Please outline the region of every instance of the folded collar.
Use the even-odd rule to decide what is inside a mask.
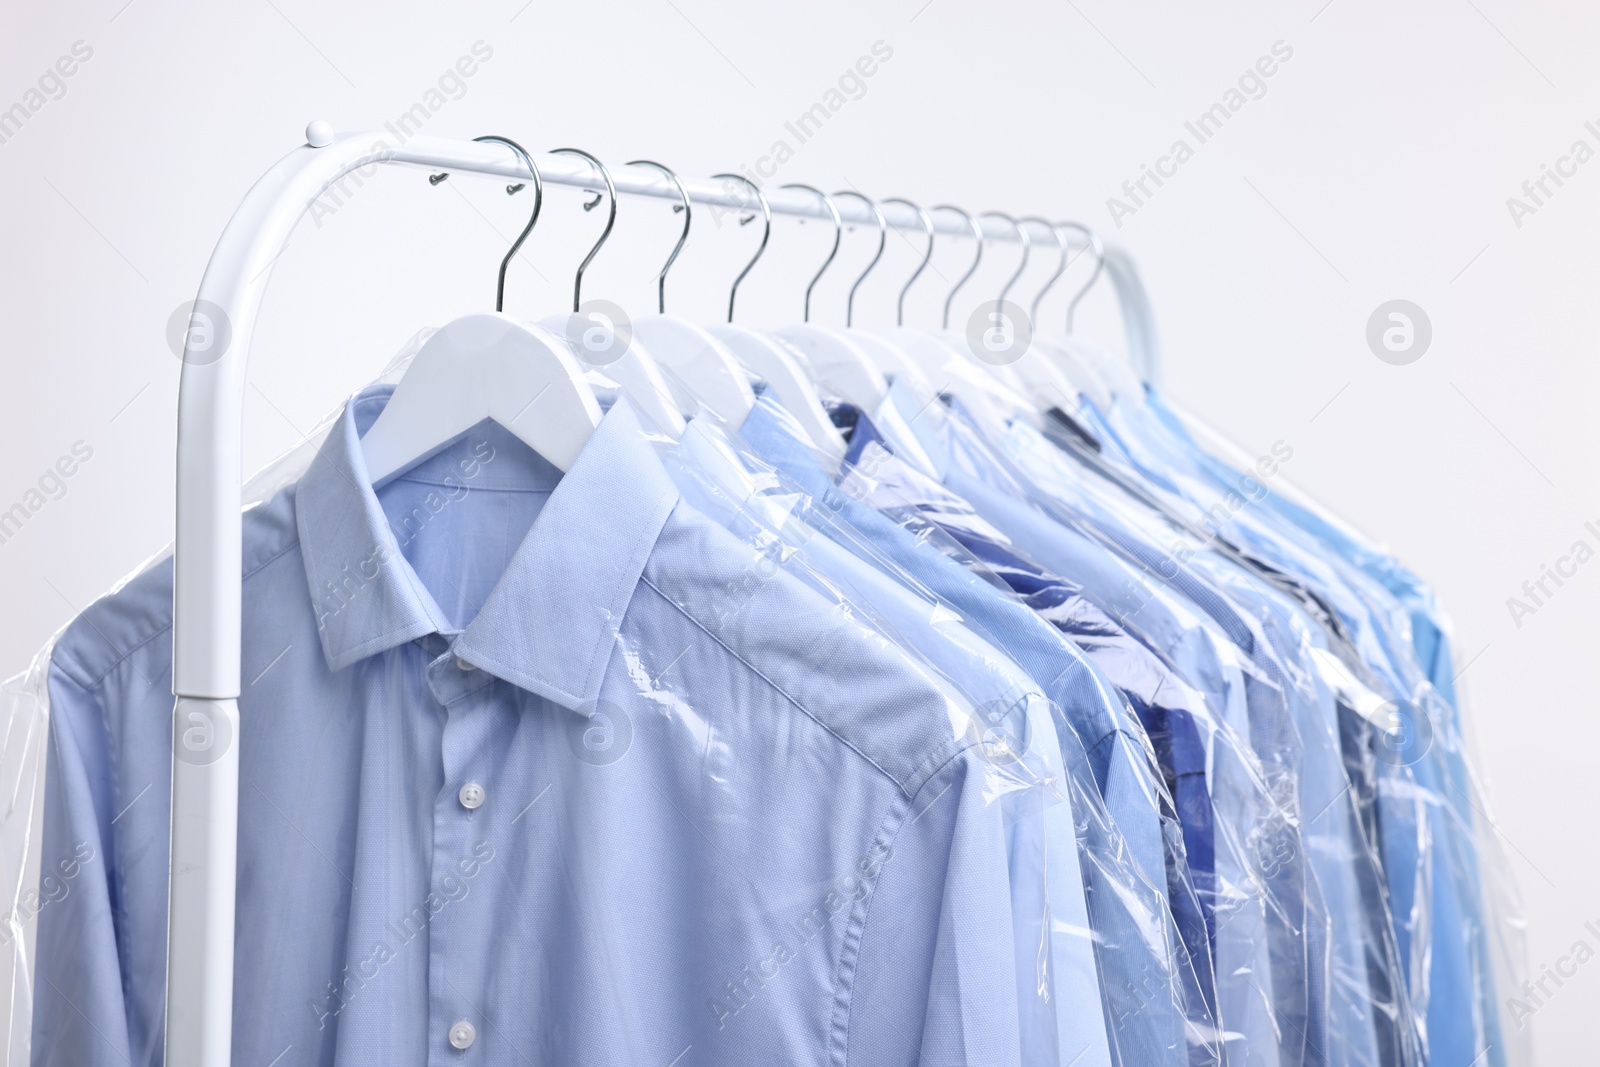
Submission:
[[[630,407],[621,398],[612,405],[570,469],[559,481],[480,611],[453,644],[455,653],[470,663],[533,692],[583,711],[596,700],[610,652],[638,579],[679,496]],[[359,439],[387,402],[391,387],[374,387],[350,401],[296,489],[297,521],[305,566],[325,657],[333,671],[432,632],[451,633],[451,624],[402,554],[369,479]]]
[[[789,412],[765,391],[760,391],[749,414],[738,430],[739,436],[764,460],[798,482],[805,491],[818,498],[833,485],[817,449],[806,440],[804,431]]]

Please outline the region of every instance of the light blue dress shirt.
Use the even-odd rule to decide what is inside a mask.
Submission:
[[[1401,829],[1386,846],[1395,868],[1391,894],[1405,956],[1429,961],[1427,972],[1414,971],[1414,995],[1426,1015],[1430,1053],[1443,1061],[1484,1059],[1489,1065],[1505,1062],[1489,958],[1487,905],[1483,899],[1472,784],[1463,753],[1445,623],[1431,592],[1400,564],[1277,493],[1249,493],[1251,507],[1210,509],[1211,523],[1316,587],[1357,637],[1366,664],[1382,676],[1412,721],[1398,750],[1387,733],[1379,736],[1379,776],[1395,783],[1378,791],[1373,803],[1387,809],[1384,825]],[[1204,453],[1154,394],[1136,415],[1119,405],[1109,416],[1092,413],[1128,464],[1159,480],[1171,491],[1200,508],[1221,494],[1263,484]],[[1411,828],[1428,835],[1433,847],[1416,862],[1428,862],[1429,907],[1414,911],[1419,889],[1404,877]],[[1420,817],[1404,799],[1420,790],[1433,796]],[[1431,919],[1427,928],[1413,929],[1408,921],[1417,914]]]
[[[452,1064],[1017,1065],[1021,1060],[1006,814],[994,800],[994,769],[969,729],[974,711],[880,636],[683,503],[625,402],[614,404],[566,476],[487,422],[374,493],[357,442],[388,398],[380,387],[350,403],[299,483],[244,516],[244,675],[233,1062],[364,1065]],[[57,643],[49,675],[52,708],[43,854],[46,867],[86,846],[94,851],[68,896],[40,913],[33,1056],[36,1065],[151,1065],[161,1062],[170,772],[171,568],[162,562],[83,613]]]
[[[1368,854],[1344,769],[1333,693],[1312,668],[1328,641],[1297,604],[1260,575],[1250,573],[1202,539],[1195,540],[1099,474],[1092,456],[1075,472],[1068,454],[1076,445],[1070,438],[1055,448],[1027,426],[1015,424],[1004,439],[1009,453],[1040,484],[1047,484],[1153,569],[1165,565],[1212,617],[1245,635],[1246,644],[1280,684],[1281,707],[1251,719],[1256,750],[1279,767],[1277,778],[1297,791],[1301,830],[1314,878],[1303,891],[1312,904],[1327,903],[1326,918],[1315,905],[1307,910],[1307,929],[1322,932],[1307,939],[1307,1017],[1301,1025],[1307,1063],[1364,1064],[1379,1061],[1380,1019],[1404,1013],[1404,1002],[1395,1003],[1402,973],[1390,932],[1371,926],[1357,874],[1376,875],[1376,860]],[[1141,538],[1159,549],[1160,556],[1138,549]],[[1281,900],[1293,898],[1292,881],[1279,894]],[[1376,963],[1380,982],[1370,981]]]
[[[1378,675],[1375,683],[1402,712],[1405,730],[1369,730],[1363,743],[1377,751],[1371,805],[1379,808],[1391,906],[1403,964],[1409,969],[1414,1007],[1427,1017],[1424,1032],[1432,1055],[1452,1060],[1485,1057],[1493,1065],[1504,1058],[1488,957],[1488,930],[1482,897],[1472,782],[1466,770],[1458,722],[1449,698],[1454,682],[1440,676],[1449,669],[1448,650],[1433,597],[1408,573],[1325,524],[1313,524],[1320,542],[1283,517],[1311,518],[1274,494],[1251,492],[1262,484],[1204,455],[1153,397],[1136,418],[1119,403],[1110,417],[1091,412],[1124,461],[1200,508],[1221,490],[1264,506],[1212,506],[1205,521],[1317,589],[1359,651],[1363,667]],[[1427,961],[1426,969],[1410,966],[1410,960]],[[1158,475],[1151,457],[1160,456]]]
[[[837,487],[788,415],[768,397],[761,397],[739,434],[766,461],[814,496],[819,505],[806,513],[827,535],[880,566],[891,560],[895,574],[938,597],[1017,660],[1044,689],[1068,720],[1062,739],[1081,741],[1111,819],[1137,862],[1136,878],[1100,858],[1088,866],[1092,920],[1097,936],[1114,1054],[1126,1064],[1177,1062],[1209,1063],[1217,1057],[1216,1025],[1207,1002],[1214,996],[1209,948],[1202,940],[1190,956],[1162,896],[1187,901],[1182,914],[1199,916],[1199,908],[1187,872],[1182,836],[1150,745],[1111,682],[1063,633],[986,579],[976,560],[971,571],[956,561],[961,550],[930,525],[908,530],[866,506],[876,495],[860,478],[886,485],[914,477],[892,456],[882,455],[870,471],[850,470],[848,492]],[[1188,1038],[1177,1032],[1169,1016],[1188,1016]],[[1112,851],[1113,834],[1109,842],[1088,847],[1099,858]],[[1111,619],[1084,620],[1085,627],[1112,626]],[[1184,1060],[1184,1042],[1192,1044],[1192,1060]]]
[[[685,500],[748,543],[770,545],[770,554],[790,574],[857,613],[924,663],[927,674],[948,680],[979,713],[976,724],[995,767],[996,800],[1008,810],[1012,876],[1010,908],[1017,947],[1017,988],[1025,1063],[1109,1065],[1111,1060],[1075,823],[1106,818],[1103,811],[1084,810],[1099,803],[1098,793],[1084,793],[1066,770],[1049,699],[1013,661],[965,625],[960,616],[930,597],[916,593],[818,533],[804,518],[810,499],[746,467],[732,442],[704,417],[693,418],[666,462]]]
[[[1212,919],[1223,1022],[1237,1062],[1278,1064],[1281,1050],[1302,1063],[1308,1038],[1304,1006],[1296,1016],[1294,1004],[1306,1005],[1308,959],[1303,955],[1313,932],[1291,918],[1296,913],[1322,916],[1317,900],[1303,888],[1304,849],[1299,840],[1293,811],[1276,798],[1247,742],[1215,723],[1222,745],[1213,750],[1219,832],[1216,883],[1205,896]],[[1098,544],[1084,540],[1081,552],[1061,551],[1070,531],[1018,501],[1023,491],[995,463],[971,472],[971,462],[987,457],[987,448],[969,434],[967,439],[926,442],[927,449],[949,456],[962,452],[948,468],[946,483],[955,493],[887,484],[868,498],[880,506],[914,505],[924,509],[927,520],[955,531],[976,532],[987,524],[971,513],[970,501],[982,501],[977,510],[1018,539],[1038,559],[1054,562],[1067,574],[1093,570],[1114,602],[1128,590],[1143,591],[1142,576],[1125,569]],[[1184,635],[1207,629],[1207,617],[1177,605],[1167,611],[1167,593],[1158,585],[1129,610],[1156,624],[1165,645],[1181,645]],[[1235,725],[1247,734],[1252,726],[1240,709]],[[876,466],[870,450],[858,458],[863,467]],[[954,414],[946,429],[959,432],[959,416]],[[1225,640],[1215,647],[1220,655],[1232,648]],[[1253,679],[1261,688],[1273,689],[1271,680]],[[1241,696],[1229,705],[1241,709],[1246,702]],[[852,440],[851,455],[858,455],[858,440]],[[916,478],[915,472],[903,472],[902,479]],[[1233,661],[1245,672],[1250,663]]]
[[[1219,770],[1216,784],[1219,826],[1232,831],[1218,836],[1216,949],[1222,1023],[1232,1037],[1233,1055],[1250,1064],[1313,1063],[1322,1048],[1320,990],[1313,982],[1326,936],[1326,915],[1313,882],[1307,882],[1305,852],[1293,804],[1260,761],[1261,750],[1282,769],[1293,760],[1292,734],[1284,734],[1286,712],[1280,677],[1258,675],[1262,655],[1233,661],[1244,679],[1243,695],[1226,698],[1230,724],[1240,741],[1224,751],[1246,755],[1245,761]],[[1140,556],[1133,561],[1160,576],[1161,585],[1110,556],[1097,537],[1075,532],[1022,502],[1022,495],[1039,503],[1050,498],[1037,487],[1025,488],[1022,471],[1010,472],[957,409],[946,424],[952,463],[945,482],[1049,567],[1080,578],[1111,601],[1125,600],[1129,590],[1144,593],[1129,614],[1161,635],[1156,647],[1180,646],[1183,631],[1204,632],[1227,625],[1213,646],[1222,657],[1239,640],[1265,645],[1251,620],[1229,611],[1216,595],[1192,582],[1183,589],[1209,595],[1203,610],[1183,617],[1165,585],[1175,577]],[[1277,776],[1292,789],[1294,780],[1284,771]]]

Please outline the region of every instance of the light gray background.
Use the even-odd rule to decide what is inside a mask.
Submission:
[[[0,149],[0,320],[6,327],[0,450],[0,511],[13,505],[79,440],[94,456],[0,551],[0,674],[20,670],[56,627],[170,540],[177,362],[163,337],[173,308],[192,297],[213,243],[244,191],[320,117],[347,131],[396,120],[479,40],[494,53],[424,127],[437,135],[505,134],[538,151],[573,143],[614,162],[650,156],[695,176],[751,165],[878,40],[894,54],[773,179],[1082,220],[1113,233],[1139,255],[1160,318],[1170,392],[1257,454],[1281,438],[1296,450],[1284,474],[1388,545],[1434,584],[1457,623],[1456,650],[1502,846],[1526,899],[1534,973],[1595,936],[1594,754],[1600,745],[1593,681],[1600,564],[1589,563],[1517,627],[1506,603],[1600,521],[1591,465],[1597,394],[1593,302],[1600,161],[1588,162],[1518,227],[1506,202],[1580,138],[1600,149],[1585,120],[1600,120],[1600,16],[1573,4],[1467,0],[1208,3],[839,2],[752,6],[705,0],[322,5],[300,0],[250,0],[226,7],[175,0],[100,0],[88,5],[10,4],[0,11],[0,110],[18,101],[79,40],[94,54]],[[420,328],[490,304],[495,263],[528,206],[491,183],[458,177],[431,189],[420,172],[394,170],[374,178],[333,214],[303,223],[275,275],[256,342],[245,421],[250,469],[289,447]],[[1144,207],[1115,228],[1105,201],[1158,156],[1280,39],[1294,56]],[[558,191],[513,278],[509,310],[532,317],[563,311],[581,244],[601,220]],[[664,203],[624,201],[614,244],[597,260],[586,292],[645,313],[676,223]],[[703,213],[672,282],[670,311],[711,320],[757,234]],[[741,322],[771,326],[798,316],[801,286],[828,243],[823,227],[788,221],[741,296]],[[1590,1048],[1600,964],[1586,963],[1532,1020],[1542,1061],[1569,1064]],[[1380,363],[1363,340],[1370,311],[1394,297],[1419,303],[1434,323],[1433,347],[1410,367]],[[884,324],[914,249],[894,237],[883,269],[862,288],[857,323]],[[817,294],[817,319],[840,322],[844,288],[875,240],[857,232]],[[909,309],[925,324],[971,248],[945,244]],[[1084,304],[1081,331],[1118,346],[1115,306],[1102,288]],[[958,323],[1016,260],[998,249],[957,306]]]

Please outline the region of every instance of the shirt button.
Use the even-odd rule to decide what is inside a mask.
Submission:
[[[454,660],[456,666],[463,671],[473,671],[477,669],[475,665],[469,662],[457,654]]]
[[[481,785],[475,782],[468,782],[461,787],[458,794],[459,801],[463,807],[469,810],[474,810],[482,806],[486,799],[486,791]]]
[[[449,1040],[454,1049],[465,1050],[471,1047],[475,1041],[476,1031],[471,1021],[461,1020],[452,1025],[449,1032]]]

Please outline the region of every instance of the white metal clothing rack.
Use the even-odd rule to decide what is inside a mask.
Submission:
[[[166,1018],[167,1067],[225,1067],[230,1063],[239,764],[237,697],[240,693],[242,416],[247,356],[271,269],[300,219],[323,193],[354,171],[385,163],[519,180],[532,179],[518,155],[504,145],[418,135],[396,147],[375,131],[334,135],[326,123],[308,126],[307,144],[289,153],[252,187],[223,232],[201,282],[197,300],[229,330],[230,340],[201,350],[192,333],[181,373],[178,426],[174,610],[174,744]],[[1120,301],[1131,358],[1146,380],[1154,380],[1161,364],[1149,303],[1132,258],[1112,245],[1105,260]],[[610,168],[617,192],[676,200],[679,191],[662,173],[644,165]],[[589,164],[568,154],[534,156],[543,182],[595,188],[599,177]],[[691,201],[733,209],[751,208],[747,189],[706,179],[683,179]],[[805,191],[776,189],[765,193],[775,214],[829,219],[820,200]],[[919,215],[903,205],[882,205],[889,226],[922,233]],[[869,206],[851,198],[837,204],[844,221],[875,226]],[[954,236],[971,235],[967,224],[939,212],[935,232]],[[1017,232],[996,219],[982,229],[986,240],[1015,241]]]

